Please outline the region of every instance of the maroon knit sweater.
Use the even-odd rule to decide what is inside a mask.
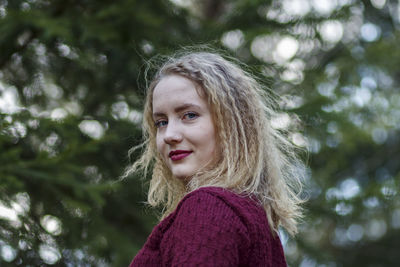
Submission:
[[[153,230],[146,243],[133,260],[129,267],[162,266],[215,266],[222,267],[247,266],[251,267],[264,266],[278,267],[287,266],[285,260],[281,243],[278,235],[272,236],[264,209],[255,201],[248,197],[238,195],[228,190],[216,187],[204,187],[190,193],[181,200],[175,211],[159,223]]]

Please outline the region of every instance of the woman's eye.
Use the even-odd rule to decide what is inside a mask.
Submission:
[[[185,118],[183,119],[187,119],[192,120],[198,117],[198,115],[196,113],[192,112],[187,112],[189,113],[185,113],[183,117]]]
[[[155,124],[156,127],[159,128],[167,125],[169,123],[165,120],[158,120],[160,121],[156,121]]]

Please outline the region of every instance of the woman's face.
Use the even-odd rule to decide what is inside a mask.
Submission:
[[[217,153],[216,142],[216,135],[211,112],[208,104],[203,96],[199,94],[194,83],[184,77],[176,75],[170,75],[161,79],[154,89],[153,94],[153,118],[157,129],[156,140],[158,151],[174,176],[180,179],[185,179],[190,177],[194,174],[201,168],[215,162]]]

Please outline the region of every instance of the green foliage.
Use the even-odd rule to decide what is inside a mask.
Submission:
[[[173,52],[183,46],[208,43],[247,63],[268,87],[282,97],[282,117],[277,119],[278,127],[296,129],[296,134],[290,137],[296,144],[307,147],[309,154],[305,192],[309,197],[306,207],[307,214],[296,239],[283,239],[288,262],[292,266],[395,266],[400,259],[396,249],[399,245],[400,213],[399,185],[400,171],[400,103],[398,61],[400,63],[398,1],[307,1],[288,1],[218,0],[190,1],[188,6],[180,6],[166,0],[138,1],[131,0],[95,1],[0,0],[0,266],[41,266],[54,264],[62,266],[126,266],[143,244],[157,220],[155,213],[144,206],[146,184],[140,174],[122,181],[118,179],[130,161],[127,155],[128,150],[141,142],[140,120],[145,86],[145,64],[155,55]]]

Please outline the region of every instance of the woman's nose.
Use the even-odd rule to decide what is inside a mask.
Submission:
[[[172,144],[181,142],[182,140],[182,135],[181,131],[176,123],[172,122],[169,122],[166,129],[165,128],[164,138],[164,142],[168,144]]]

